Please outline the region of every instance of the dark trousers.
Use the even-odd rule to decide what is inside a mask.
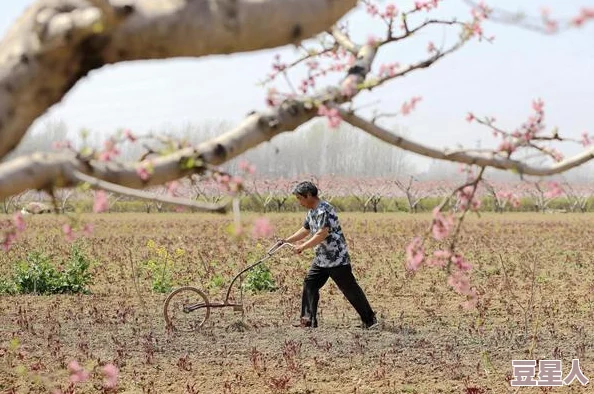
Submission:
[[[345,265],[329,268],[321,268],[313,263],[304,280],[302,299],[302,305],[301,318],[306,319],[310,321],[311,326],[317,327],[317,311],[319,299],[319,291],[325,284],[330,276],[341,291],[358,313],[363,323],[368,326],[373,324],[375,315],[363,291],[357,282],[353,274],[351,265]]]

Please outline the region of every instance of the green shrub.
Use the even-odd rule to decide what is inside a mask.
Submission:
[[[225,278],[220,274],[215,274],[211,279],[209,283],[209,287],[216,289],[218,288],[222,288],[225,284]]]
[[[56,289],[58,293],[81,293],[88,294],[89,292],[87,286],[92,283],[92,275],[89,271],[92,262],[89,259],[81,250],[78,246],[73,245],[69,261],[68,261],[62,274],[58,285]]]
[[[142,265],[145,271],[151,279],[152,285],[151,283],[152,290],[158,293],[166,293],[173,290],[173,274],[175,270],[175,261],[183,256],[186,252],[182,249],[176,249],[172,252],[170,252],[163,246],[159,246],[153,240],[149,240],[147,243],[149,254],[149,258],[142,263]]]
[[[158,258],[151,258],[143,262],[144,269],[148,272],[151,279],[151,287],[154,292],[161,293],[165,293],[169,292],[173,289],[171,273],[167,265],[168,259],[162,260]]]
[[[266,291],[271,292],[276,290],[277,288],[276,284],[268,267],[264,264],[260,264],[252,269],[247,273],[246,278],[243,284],[244,289],[248,290],[252,292],[262,292]]]
[[[5,281],[0,287],[0,292],[24,294],[62,294],[89,293],[88,286],[92,281],[92,276],[89,270],[91,262],[78,246],[73,245],[71,254],[69,259],[64,265],[64,270],[58,270],[47,255],[39,251],[33,251],[28,254],[24,261],[20,261],[15,265],[12,283]]]
[[[48,256],[38,251],[33,251],[28,254],[25,260],[17,263],[14,274],[14,281],[18,293],[23,294],[53,294],[60,279],[60,275],[56,268],[51,264]]]
[[[17,292],[16,286],[14,282],[8,279],[4,278],[0,278],[0,294],[8,294],[13,295],[11,294],[16,294]]]
[[[161,274],[154,275],[152,285],[152,290],[158,293],[167,293],[173,290],[171,274],[163,268]]]

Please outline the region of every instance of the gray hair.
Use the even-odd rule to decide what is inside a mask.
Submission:
[[[293,190],[292,194],[297,194],[305,197],[309,194],[312,196],[317,197],[318,193],[318,189],[312,182],[308,181],[303,181],[296,185]]]

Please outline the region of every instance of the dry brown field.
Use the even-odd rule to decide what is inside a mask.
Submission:
[[[512,359],[558,359],[563,361],[563,378],[569,371],[572,359],[577,358],[586,377],[594,379],[594,355],[591,346],[594,328],[593,214],[488,214],[468,218],[457,247],[473,265],[472,279],[481,297],[477,308],[469,311],[459,306],[464,300],[446,284],[446,275],[437,269],[424,267],[414,275],[405,275],[404,248],[414,235],[426,231],[430,215],[340,213],[356,276],[381,320],[380,330],[361,330],[355,312],[330,280],[321,292],[319,329],[293,328],[299,314],[302,282],[312,255],[310,250],[299,256],[283,249],[266,262],[279,289],[262,293],[243,292],[244,313],[216,308],[203,328],[193,333],[175,332],[166,328],[162,311],[166,293],[152,291],[153,273],[145,267],[148,260],[167,259],[173,287],[192,285],[204,290],[212,301],[220,300],[233,275],[263,255],[271,240],[254,240],[247,231],[244,238],[234,239],[224,230],[233,220],[228,216],[180,213],[176,214],[110,214],[84,215],[83,220],[95,223],[94,234],[77,242],[93,263],[90,295],[0,295],[0,393],[50,393],[58,389],[65,393],[432,393],[594,393],[594,381],[583,387],[577,380],[565,387],[511,388]],[[32,251],[44,251],[54,262],[69,256],[71,245],[60,232],[64,217],[38,215],[28,221],[28,230],[10,252],[0,252],[0,277],[10,276],[14,265]],[[280,237],[291,235],[301,224],[305,213],[267,215]],[[102,389],[101,365],[114,362],[120,372],[116,390]],[[75,359],[91,373],[88,382],[70,385],[67,364]],[[258,216],[248,214],[242,218],[249,224]]]

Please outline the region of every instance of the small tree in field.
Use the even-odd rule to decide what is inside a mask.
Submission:
[[[2,213],[6,214],[17,211],[19,207],[21,199],[22,199],[26,192],[23,192],[18,194],[5,197],[1,202],[2,212]]]
[[[362,182],[355,182],[354,186],[353,195],[363,210],[363,212],[373,211],[377,214],[379,205],[387,190],[388,186],[386,183],[379,185],[373,183],[369,184],[366,184]]]
[[[431,192],[418,187],[419,186],[414,184],[417,183],[418,185],[418,180],[412,175],[408,177],[408,182],[404,182],[400,180],[394,181],[396,186],[399,190],[405,194],[407,201],[408,205],[408,209],[410,213],[415,213],[418,211],[418,207],[422,200],[430,196]]]
[[[503,213],[509,206],[517,208],[520,204],[519,198],[511,190],[505,189],[501,189],[496,186],[490,182],[484,182],[483,184],[485,188],[487,193],[491,198],[493,205],[493,210],[499,213]]]
[[[529,183],[531,187],[527,190],[528,193],[531,197],[534,204],[535,210],[542,213],[546,212],[549,208],[549,206],[555,199],[563,194],[562,190],[557,182],[552,182],[547,186],[541,181],[534,182]]]
[[[302,52],[297,58],[286,62],[277,57],[265,83],[274,83],[279,76],[290,81],[292,68],[303,67],[306,77],[284,92],[271,85],[266,95],[267,109],[253,112],[228,132],[196,145],[191,145],[162,140],[162,148],[151,148],[135,162],[119,161],[119,144],[125,141],[135,142],[140,137],[127,130],[108,140],[101,149],[88,148],[76,151],[67,145],[58,153],[30,154],[0,163],[0,200],[30,189],[42,189],[51,194],[60,189],[84,183],[92,188],[210,211],[225,212],[229,202],[217,204],[201,202],[168,194],[156,195],[142,190],[151,186],[167,184],[193,174],[210,175],[235,194],[242,186],[216,168],[284,132],[290,132],[318,117],[325,117],[331,129],[344,122],[391,145],[426,157],[468,165],[467,181],[452,191],[436,209],[428,234],[414,238],[407,249],[408,269],[417,270],[425,263],[447,269],[452,288],[476,301],[476,292],[469,286],[468,273],[471,266],[456,249],[455,241],[467,211],[477,210],[476,193],[487,167],[533,176],[547,176],[562,173],[587,162],[594,156],[592,147],[571,158],[563,158],[550,144],[565,141],[556,130],[547,131],[544,100],[535,99],[527,122],[510,131],[501,126],[492,117],[469,113],[466,120],[486,126],[500,142],[491,149],[478,151],[469,149],[445,150],[395,134],[377,121],[382,116],[407,116],[421,104],[423,98],[414,96],[392,103],[399,111],[367,118],[353,104],[356,97],[426,68],[438,66],[444,58],[453,56],[472,42],[490,42],[487,21],[520,24],[547,34],[581,26],[594,17],[594,8],[582,8],[569,20],[556,20],[546,11],[536,23],[470,0],[466,15],[437,16],[442,0],[420,0],[401,8],[393,3],[382,3],[369,0],[270,0],[170,1],[138,0],[129,3],[106,0],[38,0],[16,21],[0,44],[0,159],[16,149],[32,123],[91,71],[107,65],[125,61],[205,56],[258,50],[293,44]],[[456,34],[456,39],[439,44],[423,41],[424,54],[409,64],[400,64],[396,58],[377,65],[378,55],[388,47],[400,45],[434,28],[448,29]],[[359,42],[351,37],[341,18],[358,6],[384,30],[380,34]],[[17,216],[11,229],[3,230],[0,240],[7,250],[25,225]],[[447,249],[437,251],[430,260],[424,251],[429,238],[437,240],[452,239]],[[523,158],[526,152],[549,159],[550,165],[538,166]],[[457,216],[445,211],[452,198],[457,201]],[[591,137],[585,133],[582,143],[589,146]]]
[[[592,187],[581,187],[573,186],[568,182],[564,182],[561,186],[563,190],[568,201],[568,207],[569,211],[574,212],[579,212],[584,213],[587,209],[589,200],[592,195]]]
[[[291,182],[283,178],[275,180],[269,179],[262,179],[256,178],[251,181],[251,186],[247,187],[247,191],[257,202],[262,208],[264,212],[275,210],[280,213],[284,208],[286,203],[290,196],[290,188],[292,184]]]

